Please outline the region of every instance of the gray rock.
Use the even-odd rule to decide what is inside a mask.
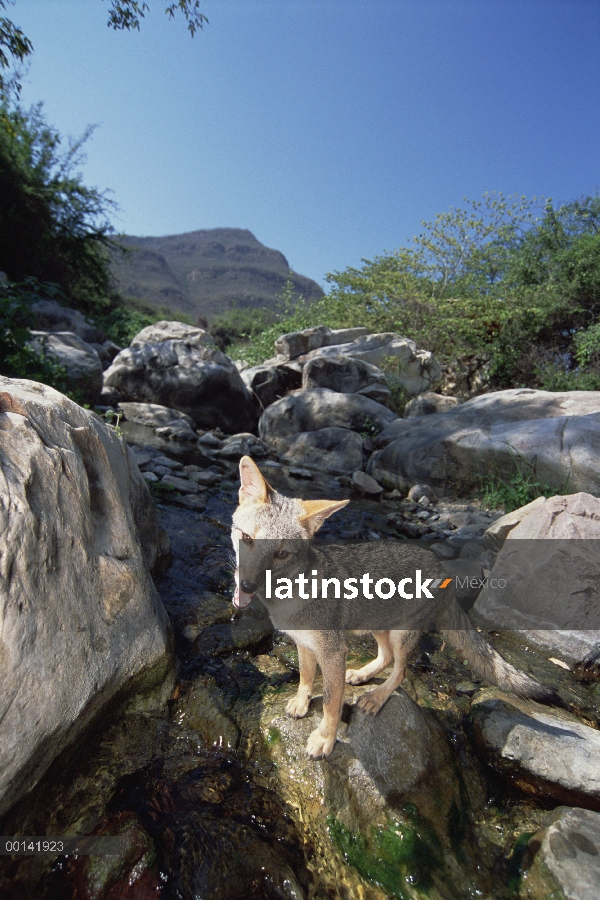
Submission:
[[[278,356],[288,360],[294,359],[315,349],[326,346],[336,346],[369,334],[368,329],[360,327],[346,329],[332,330],[325,326],[317,326],[298,332],[288,333],[281,336],[275,341],[275,349]]]
[[[154,429],[156,435],[162,439],[175,441],[180,443],[197,444],[197,434],[189,425],[186,421],[180,419],[173,421],[166,425]]]
[[[288,392],[301,388],[302,378],[302,367],[291,364],[281,364],[267,365],[263,364],[242,371],[241,375],[244,382],[254,393],[258,398],[263,409],[285,396]]]
[[[142,472],[142,476],[146,482],[151,483],[155,483],[159,481],[159,477],[155,472],[149,471]]]
[[[436,502],[438,498],[434,490],[428,484],[416,484],[410,488],[407,495],[409,500],[419,501],[423,497],[427,497],[430,502]]]
[[[600,646],[600,605],[597,600],[600,569],[600,499],[585,493],[551,497],[535,507],[510,530],[495,562],[491,577],[506,579],[509,589],[502,591],[488,587],[483,590],[473,610],[480,621],[494,628],[504,628],[523,631],[523,639],[552,648],[578,662]]]
[[[210,432],[208,432],[198,437],[198,444],[202,445],[204,448],[211,449],[216,449],[220,448],[223,444],[223,440],[219,439],[217,436]]]
[[[41,299],[30,305],[35,321],[36,329],[45,332],[70,332],[75,334],[85,342],[89,344],[95,343],[102,345],[106,340],[106,336],[97,328],[86,320],[80,311],[61,306],[56,301]]]
[[[531,464],[534,460],[537,478],[555,488],[563,488],[569,475],[569,489],[600,493],[600,470],[597,465],[600,441],[600,392],[582,391],[555,393],[516,388],[477,397],[446,412],[423,417],[395,420],[375,438],[376,451],[369,462],[368,472],[388,488],[405,488],[419,480],[442,488],[450,482],[468,483],[491,472],[511,477],[516,472],[515,451]]]
[[[439,394],[432,392],[423,392],[412,399],[405,405],[404,414],[404,418],[416,417],[446,412],[456,406],[461,402],[458,398]]]
[[[184,468],[181,463],[168,457],[163,455],[158,454],[153,457],[153,462],[157,465],[164,466],[171,470],[180,470]]]
[[[209,486],[221,481],[221,476],[215,472],[209,471],[202,471],[198,472],[189,473],[189,479],[200,485]]]
[[[547,824],[530,839],[525,856],[526,866],[522,876],[520,895],[524,900],[546,900],[551,897],[560,900],[597,900],[600,881],[600,814],[586,809],[559,807],[547,816]]]
[[[53,389],[37,383],[0,377],[0,545],[1,572],[0,615],[3,625],[0,647],[0,815],[34,786],[57,755],[108,705],[119,691],[134,690],[136,676],[145,678],[148,690],[162,684],[169,667],[169,628],[167,616],[149,574],[151,569],[164,566],[168,555],[168,540],[158,525],[150,493],[126,444],[94,416]]]
[[[119,403],[119,409],[123,414],[125,420],[149,427],[154,428],[170,424],[175,420],[180,420],[188,424],[189,428],[193,427],[193,420],[184,413],[177,410],[162,406],[158,404],[148,403],[124,402]]]
[[[395,369],[394,380],[410,394],[417,394],[429,389],[432,384],[438,380],[441,370],[434,356],[428,351],[418,349],[414,341],[394,333],[380,333],[358,338],[352,342],[333,346],[323,346],[309,352],[301,362],[318,356],[331,357],[342,355],[362,360],[380,368],[392,363]]]
[[[511,697],[510,701],[491,696],[492,692],[485,690],[475,699],[471,712],[471,721],[476,742],[488,761],[511,782],[540,796],[591,809],[600,809],[600,732],[582,723],[570,714]]]
[[[121,350],[122,348],[117,345],[113,342],[109,340],[106,340],[101,343],[93,342],[89,342],[91,347],[96,350],[101,361],[104,369],[108,368],[108,367]]]
[[[177,490],[183,493],[190,494],[198,494],[198,484],[190,480],[186,476],[185,478],[180,475],[167,474],[162,477],[162,482],[173,486]]]
[[[210,347],[214,346],[214,340],[208,332],[201,328],[177,321],[170,321],[162,320],[142,329],[132,340],[130,346],[135,346],[147,343],[153,344],[173,340],[181,340],[193,346],[201,346]]]
[[[180,323],[158,323],[140,333],[129,348],[122,351],[104,374],[104,385],[118,389],[127,401],[155,403],[187,413],[198,427],[210,428],[221,427],[224,431],[232,433],[253,428],[255,421],[252,398],[232,360],[224,354],[205,345],[204,331],[184,327],[203,334],[182,339],[167,339],[154,343],[149,340],[140,341],[140,336],[151,337],[156,334],[159,325],[164,325],[164,334],[170,334],[167,325],[177,326],[175,332],[183,331]]]
[[[94,405],[98,402],[102,389],[102,364],[98,355],[94,349],[77,335],[71,332],[49,333],[32,331],[32,347],[40,349],[44,346],[47,353],[55,359],[57,363],[65,368],[69,387],[73,388],[80,392],[85,402]]]
[[[107,386],[103,386],[102,390],[98,399],[98,404],[106,406],[116,408],[123,398],[121,394],[117,389]]]
[[[484,543],[485,547],[496,552],[500,550],[509,533],[528,515],[541,507],[546,501],[546,497],[541,496],[522,507],[504,515],[494,521],[486,530],[484,536]]]
[[[342,393],[354,393],[369,386],[376,385],[386,386],[386,378],[384,373],[376,367],[362,360],[340,355],[331,357],[317,356],[307,362],[302,371],[302,389],[325,388]]]
[[[296,392],[269,406],[259,420],[259,436],[268,443],[272,443],[274,439],[291,437],[300,432],[314,431],[325,428],[336,427],[346,428],[360,433],[371,428],[383,428],[394,419],[394,414],[386,408],[358,394],[343,394],[322,388]]]
[[[380,499],[384,489],[373,479],[360,469],[352,473],[352,487],[355,492],[363,496],[375,499]]]
[[[309,432],[302,432],[289,438],[276,440],[275,447],[283,462],[289,466],[319,470],[331,474],[352,474],[363,462],[362,440],[360,435],[343,428],[331,427]]]

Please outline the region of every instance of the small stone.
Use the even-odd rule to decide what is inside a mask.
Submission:
[[[431,502],[427,496],[423,495],[423,496],[419,498],[417,502],[418,502],[420,506],[425,507],[425,508],[429,506]]]
[[[159,465],[153,465],[153,471],[159,476],[166,476],[171,474],[171,469],[165,466]]]
[[[178,505],[197,511],[203,511],[206,507],[207,502],[205,498],[198,495],[186,494],[184,495],[176,495],[172,498],[172,502]]]
[[[224,442],[218,438],[212,432],[208,432],[198,437],[198,444],[199,444],[207,448],[220,448]]]
[[[206,486],[214,484],[221,480],[221,475],[211,471],[194,471],[189,473],[189,478],[197,484]]]
[[[155,483],[159,481],[158,476],[154,472],[148,471],[142,472],[142,476],[146,482],[151,483]]]
[[[426,510],[422,510],[417,513],[416,514],[416,518],[421,520],[425,520],[430,518],[430,513]]]
[[[435,502],[437,500],[437,496],[434,491],[430,486],[423,484],[417,484],[410,488],[407,499],[416,501],[425,495],[431,502]]]
[[[182,464],[163,455],[154,458],[154,464],[166,467],[171,470],[182,470],[183,468]]]
[[[290,476],[302,479],[311,479],[314,477],[314,473],[307,469],[303,468],[289,468],[289,474]]]

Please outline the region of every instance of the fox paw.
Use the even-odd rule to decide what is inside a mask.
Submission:
[[[321,758],[329,756],[332,751],[336,741],[336,737],[330,738],[324,737],[317,727],[310,735],[307,742],[306,751],[308,756],[312,758]]]
[[[297,696],[291,699],[290,699],[286,706],[286,714],[295,718],[301,718],[307,715],[310,703],[310,697],[305,698]]]
[[[376,715],[380,710],[387,699],[387,697],[383,697],[377,690],[373,690],[364,693],[357,702],[357,706],[364,712],[371,715]]]
[[[346,669],[345,679],[346,683],[353,685],[358,685],[363,683],[369,680],[369,676],[365,676],[361,674],[362,670],[358,669]]]

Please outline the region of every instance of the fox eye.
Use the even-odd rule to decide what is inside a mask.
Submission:
[[[284,550],[279,550],[275,552],[274,557],[281,560],[286,558],[289,557],[290,553],[288,551]]]
[[[247,544],[252,544],[253,539],[252,538],[252,537],[245,533],[242,533],[242,541]]]

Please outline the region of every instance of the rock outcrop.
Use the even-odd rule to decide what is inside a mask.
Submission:
[[[0,618],[3,623],[0,644],[0,814],[33,787],[60,751],[115,697],[145,680],[146,689],[160,685],[169,669],[169,629],[166,615],[149,573],[168,558],[168,538],[158,526],[153,502],[131,453],[114,431],[58,392],[37,383],[0,377]]]

